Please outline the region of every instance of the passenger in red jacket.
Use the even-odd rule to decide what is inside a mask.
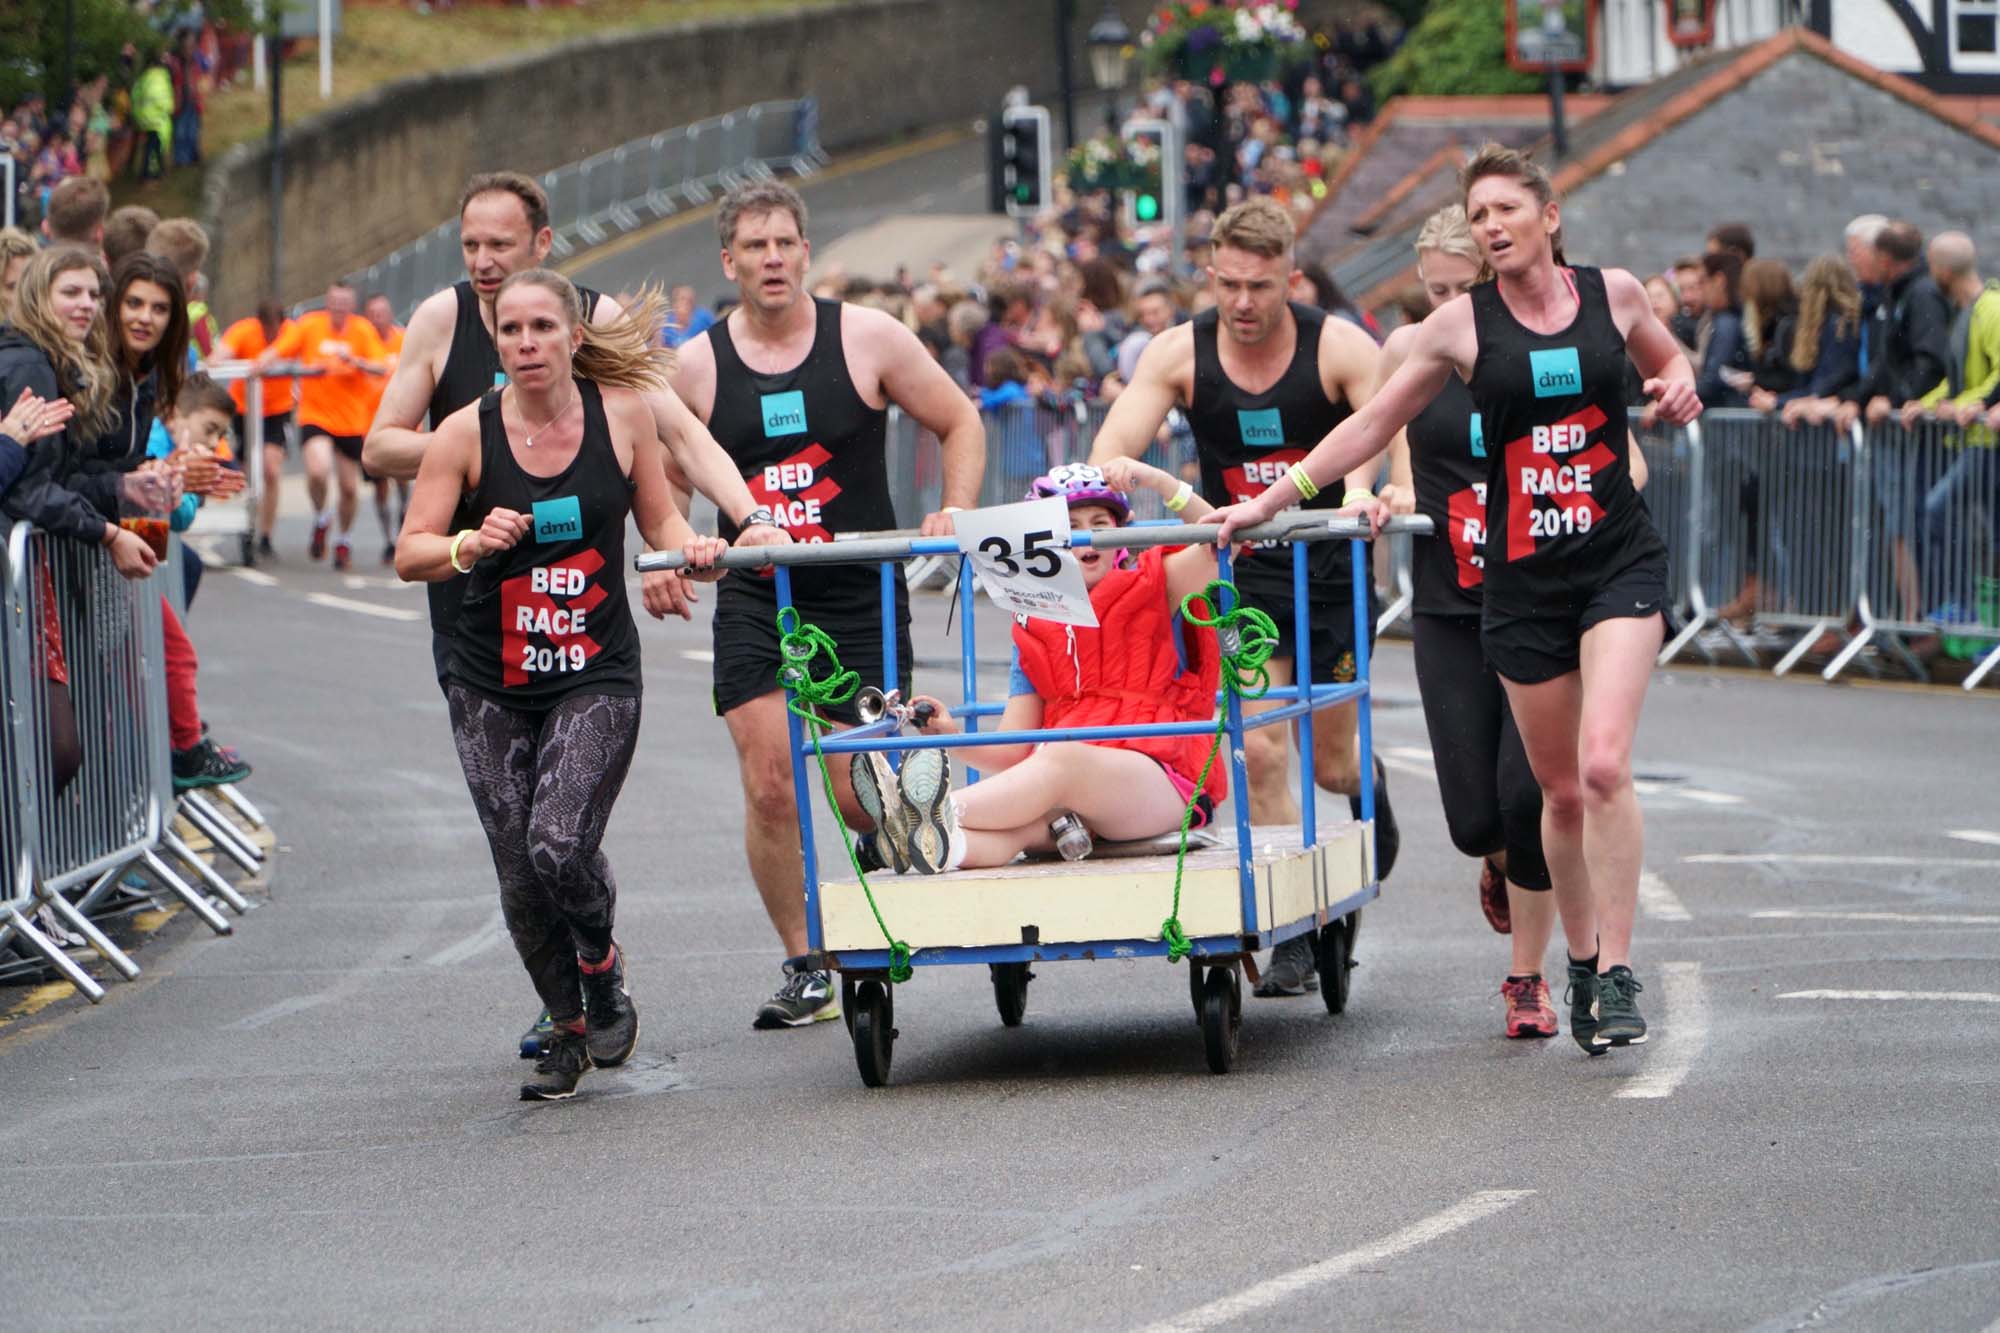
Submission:
[[[899,872],[912,867],[923,873],[1007,864],[1023,851],[1051,849],[1050,820],[1070,812],[1096,837],[1119,842],[1176,832],[1190,796],[1196,797],[1196,827],[1227,794],[1226,768],[1220,757],[1196,791],[1212,738],[1198,735],[985,746],[968,758],[986,776],[954,793],[947,749],[910,751],[898,779],[882,752],[855,754],[851,767],[858,799],[886,835],[878,845]],[[1205,546],[1148,549],[1135,557],[1123,551],[1081,549],[1076,552],[1099,624],[1095,629],[1020,617],[1013,632],[1016,661],[1001,730],[1213,720],[1219,669],[1213,633],[1181,628],[1174,617],[1184,595],[1200,591],[1215,574],[1215,547]],[[1073,529],[1121,527],[1130,515],[1127,497],[1095,466],[1068,463],[1034,482],[1030,498],[1061,495],[1068,503]],[[1196,519],[1208,508],[1181,482],[1141,463],[1120,459],[1117,475],[1128,484],[1157,485]],[[929,734],[957,733],[961,727],[941,702],[919,695],[935,712],[922,729]]]

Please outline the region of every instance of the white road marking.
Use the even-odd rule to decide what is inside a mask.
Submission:
[[[1499,1213],[1535,1193],[1531,1190],[1489,1190],[1476,1193],[1443,1211],[1423,1219],[1383,1239],[1278,1276],[1150,1327],[1144,1333],[1173,1333],[1211,1328],[1272,1307],[1313,1287],[1351,1275],[1356,1271],[1391,1259]]]
[[[679,655],[685,660],[702,663],[711,663],[715,660],[712,650],[687,649],[680,651]]]
[[[230,570],[235,576],[256,586],[265,587],[275,587],[280,585],[280,581],[277,577],[256,569],[245,567],[235,567]]]
[[[308,593],[305,600],[313,604],[389,620],[414,622],[424,619],[424,613],[412,609],[384,606],[372,603],[321,592]]]
[[[227,1026],[230,1030],[245,1031],[257,1029],[279,1020],[327,1003],[334,997],[330,994],[322,994],[291,997],[259,1010]]]
[[[1631,1099],[1655,1099],[1669,1097],[1687,1077],[1695,1061],[1708,1043],[1709,1021],[1705,991],[1698,962],[1685,961],[1660,964],[1665,1006],[1660,1029],[1647,1044],[1646,1069],[1626,1081],[1614,1096]]]
[[[1777,999],[1889,1001],[1906,1000],[2000,1004],[2000,993],[1880,990],[1817,989],[1778,994]]]
[[[1952,839],[1983,845],[2000,846],[2000,833],[1986,830],[1965,829],[1947,832],[1947,836]]]
[[[1378,747],[1378,752],[1386,767],[1433,781],[1437,780],[1433,754],[1429,748],[1415,746]]]
[[[1762,864],[1845,865],[1865,867],[1919,867],[2000,869],[2000,858],[1966,858],[1816,853],[1713,853],[1688,855],[1683,862],[1698,864]]]
[[[1958,914],[1928,914],[1882,911],[1832,911],[1783,909],[1752,912],[1753,919],[1780,920],[1813,920],[1900,923],[1931,925],[2000,925],[2000,915]]]
[[[1696,787],[1684,787],[1662,786],[1660,790],[1664,794],[1677,794],[1684,798],[1698,803],[1719,806],[1731,806],[1744,804],[1744,798],[1735,795]]]
[[[1672,889],[1654,872],[1641,870],[1638,883],[1638,903],[1643,914],[1656,921],[1685,922],[1691,920],[1690,913]]]
[[[421,583],[404,581],[398,578],[360,575],[348,575],[343,577],[343,585],[351,590],[376,590],[401,591],[423,587]]]
[[[504,919],[497,909],[480,928],[463,939],[429,957],[426,961],[432,966],[453,966],[471,959],[487,951],[499,943],[504,931]]]

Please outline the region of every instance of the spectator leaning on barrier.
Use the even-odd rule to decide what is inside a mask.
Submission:
[[[1898,221],[1882,225],[1875,238],[1869,262],[1878,293],[1863,330],[1863,371],[1861,380],[1842,394],[1836,420],[1843,430],[1865,412],[1870,424],[1886,419],[1894,408],[1921,395],[1948,374],[1951,305],[1924,267],[1922,233],[1911,223]]]
[[[1746,394],[1756,389],[1777,393],[1789,392],[1798,383],[1799,373],[1792,365],[1790,355],[1798,320],[1798,302],[1789,270],[1779,261],[1764,259],[1745,264],[1742,281],[1743,334],[1751,368],[1743,380],[1732,378],[1732,385]]]
[[[1740,287],[1743,261],[1735,251],[1715,250],[1703,256],[1704,292],[1708,312],[1695,391],[1707,408],[1742,406],[1746,400],[1729,382],[1729,372],[1748,372],[1749,358],[1742,330]]]
[[[1796,425],[1816,403],[1829,402],[1860,377],[1859,353],[1862,318],[1862,297],[1851,268],[1839,255],[1826,254],[1809,262],[1801,284],[1798,314],[1787,354],[1792,368],[1800,378],[1795,386],[1781,393],[1759,388],[1751,390],[1750,405],[1759,411],[1783,410],[1786,425]]]

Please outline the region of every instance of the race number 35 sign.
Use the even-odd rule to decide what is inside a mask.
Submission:
[[[1078,564],[1068,545],[1071,530],[1067,505],[1061,498],[1049,498],[959,512],[955,516],[956,540],[994,605],[1005,613],[1093,627],[1098,624]]]

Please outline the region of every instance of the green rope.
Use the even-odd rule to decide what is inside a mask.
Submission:
[[[821,734],[827,725],[817,708],[844,704],[856,695],[861,683],[859,674],[840,665],[834,640],[818,627],[802,621],[795,607],[780,608],[777,619],[782,660],[778,681],[793,693],[786,706],[802,720],[810,734],[827,801],[841,830],[843,844],[874,917],[890,948],[889,980],[897,984],[911,979],[911,947],[892,936],[874,899],[837,800],[821,742]],[[826,672],[815,677],[811,664],[822,655],[826,661]],[[810,810],[799,811],[801,820],[812,818]]]
[[[1266,665],[1280,643],[1277,626],[1264,611],[1237,603],[1229,611],[1220,611],[1223,591],[1236,603],[1237,595],[1234,584],[1219,579],[1183,599],[1180,612],[1188,625],[1216,630],[1222,687],[1240,701],[1262,698],[1271,688]],[[1178,962],[1193,950],[1178,916],[1191,817],[1226,735],[1229,711],[1226,705],[1218,711],[1216,730],[1208,754],[1182,813],[1171,912],[1160,929],[1170,962]],[[1206,617],[1196,610],[1197,603],[1205,603],[1212,613]],[[1248,799],[1246,794],[1238,793],[1238,800]]]

